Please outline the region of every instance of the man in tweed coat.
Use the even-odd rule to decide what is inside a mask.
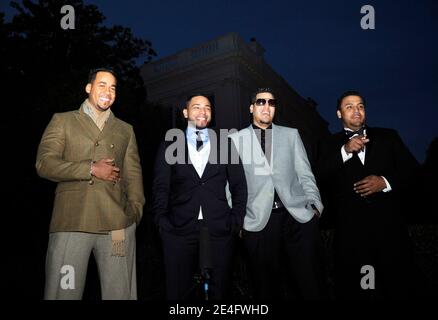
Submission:
[[[135,236],[135,229],[141,218],[144,202],[142,175],[135,136],[132,126],[115,117],[110,109],[116,97],[116,78],[112,70],[103,68],[91,71],[85,90],[89,95],[78,110],[55,114],[44,132],[38,149],[36,167],[38,174],[42,177],[58,183],[55,194],[55,198],[50,227],[49,241],[46,260],[46,272],[45,299],[81,299],[84,288],[89,257],[92,251],[97,263],[103,299],[136,299]]]

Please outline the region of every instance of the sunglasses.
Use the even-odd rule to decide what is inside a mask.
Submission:
[[[276,101],[277,103],[276,99],[266,99],[268,100],[261,98],[260,98],[255,101],[255,105],[260,106],[264,106],[267,102],[269,106],[274,107],[276,106]]]

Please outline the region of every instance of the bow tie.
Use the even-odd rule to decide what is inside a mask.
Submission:
[[[347,137],[350,138],[355,135],[362,135],[364,134],[364,130],[367,128],[363,127],[358,130],[356,131],[345,130],[344,128],[344,131]]]

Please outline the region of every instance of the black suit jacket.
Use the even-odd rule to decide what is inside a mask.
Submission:
[[[410,182],[413,177],[418,164],[395,130],[382,128],[371,128],[367,127],[367,135],[370,140],[366,145],[365,164],[361,164],[359,159],[350,159],[344,163],[341,154],[341,147],[349,140],[343,131],[335,134],[321,145],[318,160],[318,176],[325,194],[325,200],[330,199],[329,204],[330,209],[346,214],[350,214],[356,210],[365,207],[380,212],[386,212],[378,218],[394,218],[400,211],[400,195],[404,189],[410,187]],[[382,192],[376,193],[364,199],[354,192],[352,184],[370,175],[384,176],[392,188],[391,192]]]
[[[209,160],[201,177],[199,177],[194,167],[189,161],[187,142],[184,135],[184,163],[168,164],[165,159],[166,148],[174,142],[163,142],[159,148],[156,159],[153,189],[153,209],[155,216],[155,220],[159,228],[174,233],[182,235],[197,231],[199,210],[202,205],[203,219],[212,235],[225,235],[238,230],[242,227],[247,203],[247,186],[243,168],[241,163],[234,164],[230,162],[232,143],[228,142],[228,164],[220,164],[221,152],[219,143],[215,143],[210,130],[210,143],[211,147]],[[228,204],[225,189],[228,181],[232,199],[232,209]],[[216,153],[218,158],[213,158]],[[220,135],[216,132],[217,138]],[[212,151],[217,149],[217,153]]]

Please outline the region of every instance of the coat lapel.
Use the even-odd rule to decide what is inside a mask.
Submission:
[[[188,147],[188,143],[186,135],[184,135],[185,143],[185,166],[188,168],[192,175],[192,178],[196,180],[199,180],[199,177],[197,172],[191,161],[189,152]]]
[[[274,124],[272,124],[272,130],[271,145],[270,162],[269,162],[272,172],[274,168],[274,154],[275,150],[281,150],[281,146],[285,146],[287,143],[287,141],[283,141],[284,137],[280,134],[278,132],[278,127]],[[265,136],[268,137],[268,135]]]
[[[367,138],[370,140],[366,145],[365,158],[365,166],[369,166],[370,160],[372,163],[374,147],[373,149],[375,135],[374,137],[373,132],[374,134],[373,130],[368,127],[366,129]]]
[[[90,117],[84,112],[81,107],[78,114],[78,119],[81,124],[84,128],[84,132],[94,141],[103,139],[103,138],[113,134],[115,132],[114,128],[116,127],[117,122],[113,113],[111,112],[106,123],[105,124],[103,130],[101,131]]]
[[[78,120],[85,130],[84,129],[85,134],[89,136],[92,141],[96,140],[99,136],[101,132],[92,119],[84,112],[82,108],[80,108],[78,113],[77,114],[77,118]]]
[[[215,165],[219,164],[220,154],[220,148],[218,148],[218,134],[215,130],[211,129],[208,129],[209,137],[210,149],[209,158],[203,173],[202,178],[208,178],[214,171],[214,165]]]
[[[104,126],[102,131],[99,130],[95,124],[95,126],[99,131],[99,139],[103,139],[103,138],[108,136],[117,131],[115,130],[114,130],[116,126],[116,123],[114,114],[111,112]]]

